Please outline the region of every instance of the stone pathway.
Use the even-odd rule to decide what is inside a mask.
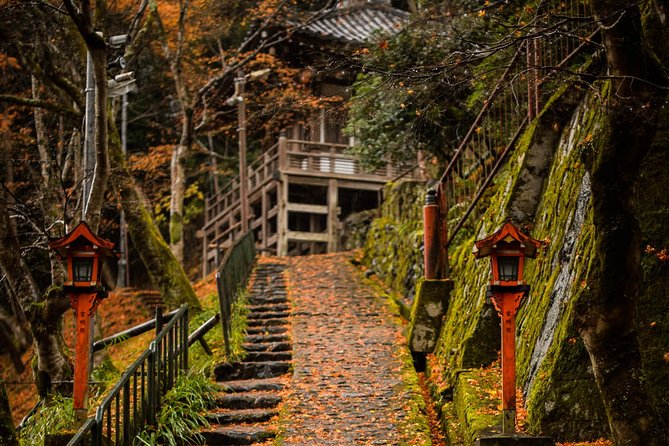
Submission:
[[[430,444],[429,435],[420,428],[428,425],[421,411],[422,398],[416,387],[407,386],[404,380],[416,380],[398,318],[384,299],[380,298],[349,261],[350,254],[340,254],[289,258],[289,294],[292,305],[293,376],[281,419],[280,445],[375,445]]]
[[[217,365],[214,372],[222,390],[218,400],[218,409],[208,416],[213,427],[201,432],[208,445],[267,444],[308,446],[319,445],[430,445],[430,435],[422,398],[398,317],[387,301],[377,295],[376,291],[349,261],[350,253],[284,259],[262,258],[252,278],[249,297],[251,305],[245,347],[248,353],[244,362]]]

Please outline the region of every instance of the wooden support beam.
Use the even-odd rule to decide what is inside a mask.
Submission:
[[[317,205],[297,203],[288,203],[287,208],[288,212],[297,212],[313,214],[327,215],[329,211],[327,205]]]
[[[329,233],[315,233],[300,231],[287,231],[287,240],[290,241],[315,242],[322,242],[329,243]]]
[[[269,225],[268,221],[269,207],[269,187],[265,186],[262,190],[261,205],[261,218],[262,222],[261,231],[261,247],[263,250],[268,249],[267,242],[269,235]]]
[[[338,198],[338,183],[336,179],[330,179],[328,186],[328,214],[327,221],[328,247],[327,252],[336,252],[338,249],[338,224],[339,220],[338,215],[339,211]]]
[[[289,179],[287,175],[281,173],[280,183],[277,192],[278,205],[277,228],[278,237],[277,244],[277,256],[288,256],[288,212],[287,208],[288,204],[288,197]]]

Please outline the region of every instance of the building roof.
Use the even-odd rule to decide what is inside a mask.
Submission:
[[[322,39],[339,41],[343,43],[360,44],[367,42],[378,32],[395,34],[401,28],[408,18],[409,13],[383,4],[371,2],[348,7],[335,9],[314,21],[305,25],[300,31]]]

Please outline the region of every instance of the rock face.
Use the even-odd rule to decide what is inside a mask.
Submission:
[[[449,249],[453,287],[434,353],[427,368],[438,375],[433,387],[435,399],[449,408],[459,403],[452,400],[470,371],[493,364],[499,350],[499,318],[485,297],[485,288],[490,276],[488,262],[477,262],[471,254],[473,241],[498,229],[506,218],[518,212],[533,237],[547,240],[547,246],[537,258],[526,265],[525,280],[532,287],[528,298],[523,301],[517,317],[517,385],[524,394],[528,431],[548,435],[562,441],[591,440],[608,435],[608,421],[592,372],[589,357],[577,330],[575,309],[586,284],[595,242],[590,196],[590,181],[581,160],[581,153],[601,124],[596,107],[590,107],[586,96],[581,104],[568,111],[556,135],[535,134],[552,130],[540,120],[552,116],[546,112],[530,124],[481,205],[486,209],[479,221],[469,221]],[[638,332],[648,379],[658,410],[669,420],[669,375],[663,354],[669,350],[669,268],[661,250],[669,245],[669,176],[661,173],[669,170],[669,128],[663,128],[644,167],[637,194],[638,217],[647,249],[642,259],[643,288],[637,301]],[[366,246],[368,265],[394,290],[413,295],[415,270],[399,267],[408,257],[397,252],[408,249],[406,233],[395,228],[419,228],[422,200],[413,200],[414,190],[402,199],[393,196],[404,192],[396,186],[385,190],[389,203],[401,202],[412,209],[404,208],[399,218],[396,209],[388,207],[381,218],[373,223]],[[433,335],[413,328],[413,338],[423,340]],[[526,187],[533,172],[540,172],[542,179],[531,178],[532,187]],[[463,425],[481,429],[481,424],[471,420]],[[468,418],[482,417],[471,409]],[[470,444],[477,435],[466,435]],[[537,159],[547,162],[537,168]],[[559,96],[548,105],[560,102]],[[420,246],[414,252],[420,257]],[[429,348],[432,342],[422,342]]]
[[[453,285],[452,280],[425,280],[419,283],[413,304],[409,329],[409,347],[412,352],[423,353],[432,353],[435,347],[441,328],[443,317],[448,307],[448,302]]]

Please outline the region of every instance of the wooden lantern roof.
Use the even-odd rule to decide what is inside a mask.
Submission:
[[[120,254],[113,250],[114,243],[98,236],[92,232],[86,222],[82,221],[70,232],[66,235],[49,243],[49,248],[54,249],[60,258],[66,258],[66,252],[70,246],[74,246],[91,245],[97,247],[101,252],[104,257],[117,258]]]
[[[476,241],[473,252],[476,258],[481,258],[489,256],[498,243],[502,242],[507,243],[518,242],[522,248],[524,257],[535,258],[537,250],[542,246],[542,242],[531,237],[521,232],[511,221],[507,221],[498,231],[483,239]]]

